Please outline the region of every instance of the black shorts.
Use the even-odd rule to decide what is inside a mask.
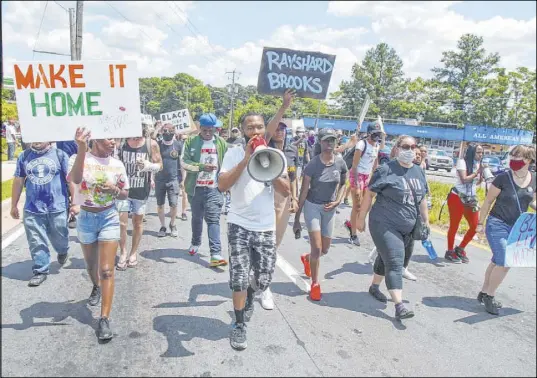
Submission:
[[[176,207],[177,205],[179,193],[179,181],[176,180],[168,182],[155,181],[155,195],[157,202],[157,206],[163,206],[165,202],[166,196],[168,197],[168,202],[170,207]]]

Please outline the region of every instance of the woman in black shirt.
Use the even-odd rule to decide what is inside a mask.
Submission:
[[[479,302],[484,303],[487,312],[498,316],[501,304],[494,299],[495,292],[506,276],[510,268],[505,266],[507,240],[512,228],[521,214],[527,211],[528,207],[536,210],[536,174],[529,171],[529,165],[536,160],[536,151],[534,146],[525,146],[519,145],[510,152],[510,170],[499,174],[492,183],[480,212],[477,231],[482,232],[485,218],[487,218],[485,233],[492,252],[491,262],[486,270],[483,287],[477,298]],[[489,215],[489,210],[494,201],[494,205]]]

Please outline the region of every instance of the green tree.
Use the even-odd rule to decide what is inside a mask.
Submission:
[[[371,99],[370,113],[379,114],[385,117],[389,114],[389,105],[392,100],[400,98],[404,90],[404,83],[403,62],[394,49],[385,43],[380,43],[374,48],[367,51],[365,56],[361,63],[354,63],[352,70],[352,75],[351,80],[342,82],[340,86],[340,91],[333,97],[339,104],[341,111],[346,115],[353,116],[357,116],[364,101],[368,94]]]
[[[480,98],[486,89],[487,81],[487,77],[493,73],[500,59],[499,54],[497,53],[488,54],[483,47],[483,38],[472,34],[465,34],[459,40],[457,44],[457,51],[447,51],[443,52],[441,62],[443,67],[435,67],[432,69],[436,79],[445,84],[450,97],[445,99],[452,100],[452,108],[462,110],[461,117],[463,122],[468,122],[472,120],[475,109],[474,101]]]

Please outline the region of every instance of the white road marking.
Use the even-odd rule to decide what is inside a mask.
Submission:
[[[278,255],[276,264],[286,275],[293,283],[304,291],[309,293],[310,289],[310,284],[304,280],[296,269],[280,255]]]
[[[24,234],[25,234],[25,230],[23,226],[21,226],[14,232],[6,238],[2,238],[1,249],[3,250],[18,239],[18,238]]]

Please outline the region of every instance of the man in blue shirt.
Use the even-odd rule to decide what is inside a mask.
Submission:
[[[68,187],[66,179],[68,172],[68,157],[66,153],[56,148],[52,148],[51,143],[43,142],[33,144],[18,157],[12,190],[12,198],[11,215],[15,220],[20,218],[18,204],[23,187],[26,187],[26,198],[23,215],[23,222],[33,263],[33,276],[30,280],[29,286],[39,286],[47,277],[51,260],[50,255],[49,242],[58,254],[58,261],[62,266],[67,260],[69,245],[69,234],[67,226],[68,206]]]

